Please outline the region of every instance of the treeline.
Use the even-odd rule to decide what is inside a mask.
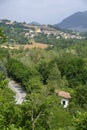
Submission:
[[[70,89],[68,88],[75,90],[79,87],[77,86],[86,86],[87,80],[87,69],[85,65],[87,63],[81,58],[75,57],[71,57],[71,59],[67,57],[68,58],[63,58],[63,57],[61,58],[56,58],[49,62],[43,61],[37,66],[37,65],[34,67],[30,67],[26,66],[22,63],[19,61],[15,59],[9,59],[6,66],[9,77],[11,77],[22,85],[26,89],[28,93],[32,93],[34,91],[39,91],[42,86],[43,85],[44,85],[49,89],[49,93],[53,92],[57,89],[61,89],[65,88],[66,89]],[[83,87],[83,92],[85,88],[86,87]],[[82,106],[84,105],[83,103]],[[78,104],[79,106],[79,103]]]
[[[9,77],[12,77],[15,81],[19,82],[23,87],[24,85],[24,88],[28,91],[26,92],[30,92],[30,94],[33,90],[34,89],[38,89],[38,91],[41,84],[41,80],[39,72],[34,68],[28,67],[24,65],[19,61],[15,59],[9,59],[7,65],[6,66]]]

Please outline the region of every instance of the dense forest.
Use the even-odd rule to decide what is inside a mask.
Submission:
[[[18,50],[14,49],[14,50],[2,48],[0,48],[0,105],[0,129],[3,130],[87,130],[87,111],[86,113],[87,105],[87,41],[85,40],[75,40],[68,39],[70,40],[61,39],[61,38],[52,44],[54,45],[45,49],[38,48],[26,49],[21,48]],[[15,94],[8,88],[8,84],[10,79],[14,80],[22,86],[25,90],[27,92],[26,101],[21,104],[22,105],[18,105],[15,103],[14,96]],[[58,90],[65,91],[70,93],[71,97],[68,107],[66,108],[63,107],[60,102],[60,97],[54,93]],[[2,45],[6,40],[5,36],[2,32],[2,30],[0,30],[0,38]]]

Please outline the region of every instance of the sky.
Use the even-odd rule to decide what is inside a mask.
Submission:
[[[0,0],[0,19],[8,19],[12,21],[25,22],[29,23],[33,21],[35,21],[41,24],[55,24],[60,22],[65,18],[74,13],[80,11],[86,11],[87,9],[87,0]]]

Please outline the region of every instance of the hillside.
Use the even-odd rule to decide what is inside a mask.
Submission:
[[[55,27],[58,27],[71,30],[83,32],[87,32],[87,11],[83,12],[78,12],[73,14],[66,18],[61,22],[55,25]]]
[[[1,118],[0,123],[0,130],[77,130],[81,130],[80,127],[83,130],[84,126],[87,130],[87,102],[87,40],[73,41],[73,45],[71,40],[66,40],[62,39],[56,45],[51,48],[45,50],[36,48],[29,50],[28,49],[24,50],[21,48],[18,50],[6,49],[0,48],[0,61],[0,114]],[[6,75],[12,79],[22,86],[26,93],[26,99],[23,103],[19,105],[20,102],[14,102],[16,97],[8,87],[8,80],[6,79]],[[65,109],[65,101],[66,96],[70,97],[68,106]],[[15,87],[15,89],[20,100],[21,97],[19,93]],[[15,82],[10,82],[16,87]],[[23,94],[20,88],[17,89]],[[63,104],[60,102],[63,101]],[[70,96],[66,95],[69,94]],[[33,128],[34,123],[34,129]],[[35,125],[34,122],[35,120]]]
[[[26,44],[31,44],[32,42],[32,41],[40,43],[51,44],[55,43],[55,40],[62,38],[67,39],[73,38],[77,39],[81,39],[82,38],[79,33],[79,35],[78,35],[72,32],[67,31],[54,28],[53,26],[47,25],[36,25],[30,24],[23,22],[25,23],[20,23],[16,21],[13,22],[9,20],[3,19],[5,20],[0,20],[0,27],[1,27],[3,31],[6,36],[7,42],[7,44],[12,44],[12,45],[16,44],[14,43],[23,45]]]
[[[33,21],[29,24],[37,26],[41,24],[35,21]]]
[[[21,45],[20,49],[1,48],[0,45],[0,105],[0,130],[87,130],[87,111],[86,113],[87,107],[87,40],[68,39],[64,39],[60,38],[61,39],[57,39],[57,43],[47,49],[33,48],[31,49],[23,49]],[[4,35],[2,31],[0,31],[0,37],[4,40]],[[29,47],[26,44],[25,46],[27,48]],[[23,100],[25,102],[19,102]],[[9,80],[14,80],[14,82]],[[17,93],[15,94],[13,90]],[[18,86],[22,86],[19,88]],[[25,95],[26,93],[26,99]]]

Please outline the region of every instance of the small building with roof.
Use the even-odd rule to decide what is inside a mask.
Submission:
[[[60,98],[61,96],[61,104],[65,107],[63,108],[67,108],[69,104],[69,99],[71,99],[70,93],[63,91],[56,91],[56,93]]]

